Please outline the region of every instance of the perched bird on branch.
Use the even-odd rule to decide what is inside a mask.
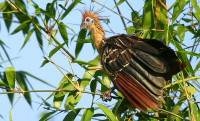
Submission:
[[[163,93],[163,88],[166,84],[166,81],[171,80],[172,76],[182,70],[185,66],[185,64],[180,62],[177,57],[174,51],[162,42],[158,40],[152,39],[142,39],[138,37],[131,35],[127,35],[123,34],[114,36],[109,38],[105,38],[105,33],[101,25],[99,20],[103,20],[98,16],[97,12],[87,11],[82,13],[83,15],[81,26],[80,29],[88,29],[91,31],[95,46],[101,58],[101,63],[104,70],[109,76],[113,83],[116,89],[121,92],[128,101],[137,108],[146,113],[148,108],[157,111],[162,107]]]

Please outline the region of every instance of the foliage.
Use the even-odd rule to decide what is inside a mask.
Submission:
[[[6,0],[0,3],[0,10],[9,33],[11,25],[15,24],[14,19],[21,24],[10,33],[15,36],[18,32],[22,31],[25,37],[24,42],[21,48],[22,49],[26,46],[31,36],[36,35],[37,41],[40,48],[44,52],[43,46],[43,41],[48,41],[48,45],[54,47],[51,52],[44,57],[44,61],[41,65],[41,68],[50,62],[63,74],[63,78],[57,86],[55,90],[51,90],[52,94],[51,93],[47,99],[41,99],[49,112],[42,116],[40,121],[46,121],[57,115],[62,115],[59,113],[64,112],[65,117],[63,121],[75,120],[79,116],[81,116],[81,121],[88,121],[94,119],[105,121],[110,120],[114,121],[115,120],[123,121],[140,120],[152,121],[157,120],[177,121],[185,119],[186,120],[196,120],[200,119],[200,108],[197,102],[199,93],[199,74],[200,63],[199,58],[200,56],[198,51],[199,49],[200,31],[199,27],[200,17],[200,3],[196,0],[177,0],[171,5],[167,7],[166,0],[145,0],[142,12],[134,10],[134,6],[131,5],[128,0],[119,0],[119,2],[114,1],[115,5],[110,9],[96,1],[92,0],[94,4],[104,6],[106,11],[113,11],[112,8],[117,9],[118,13],[116,14],[120,15],[120,8],[124,6],[129,7],[129,14],[132,19],[128,19],[122,15],[121,20],[128,35],[133,33],[142,38],[149,38],[161,40],[176,50],[177,55],[181,61],[186,63],[186,68],[181,72],[173,76],[173,78],[165,88],[164,93],[163,109],[157,112],[150,110],[148,114],[146,114],[136,109],[127,102],[119,92],[114,92],[113,95],[117,99],[114,105],[107,106],[100,104],[95,104],[95,96],[100,94],[96,92],[99,84],[101,84],[101,89],[97,90],[102,92],[109,88],[111,83],[106,74],[101,70],[96,70],[88,69],[88,67],[99,66],[99,56],[89,61],[78,60],[78,57],[82,50],[84,44],[89,43],[93,46],[91,39],[85,30],[80,30],[80,32],[76,32],[62,21],[66,16],[70,16],[70,14],[75,7],[81,4],[85,4],[80,0],[66,0],[66,2],[54,0],[46,5],[45,9],[40,8],[40,5],[30,0],[25,1],[21,0]],[[31,107],[32,103],[31,92],[38,92],[34,90],[26,76],[30,76],[47,85],[54,87],[54,86],[38,78],[27,72],[21,71],[15,71],[14,67],[6,67],[4,72],[0,74],[0,88],[6,91],[0,93],[1,94],[8,94],[9,101],[13,104],[14,93],[22,93]],[[53,56],[60,52],[69,59],[69,64],[76,63],[85,70],[84,75],[80,78],[76,72],[71,73],[67,71],[67,73],[63,67],[58,66],[52,59]],[[83,96],[83,93],[87,93],[92,94],[93,98],[91,106],[86,108],[78,107],[77,106]],[[3,40],[0,40],[1,50],[0,55],[2,62],[6,62],[1,54],[6,54],[6,58],[12,65],[12,61],[10,58]],[[70,39],[75,40],[76,46],[74,49],[75,57],[70,50]],[[35,12],[31,15],[28,9],[28,5],[33,7]],[[53,97],[53,103],[51,104],[46,101],[52,97]],[[62,42],[58,41],[56,36],[61,36],[63,40]],[[85,91],[85,88],[89,86],[90,84],[90,91]],[[185,37],[189,35],[191,40],[185,40]],[[69,31],[75,34],[74,36],[69,36]],[[11,112],[10,114],[10,118],[12,121]],[[109,20],[107,20],[107,24],[109,25]],[[44,36],[48,34],[48,38]]]

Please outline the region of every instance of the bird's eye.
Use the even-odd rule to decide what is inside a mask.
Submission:
[[[89,22],[91,20],[88,18],[86,18],[86,21]]]

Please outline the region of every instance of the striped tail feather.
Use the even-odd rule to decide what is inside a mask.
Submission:
[[[113,82],[115,86],[126,98],[130,103],[140,110],[146,113],[148,108],[152,109],[156,111],[158,111],[158,109],[162,107],[162,102],[154,99],[140,84],[138,84],[138,82],[130,77],[130,76],[123,72],[119,72],[115,80]]]

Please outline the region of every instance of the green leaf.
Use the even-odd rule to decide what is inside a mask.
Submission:
[[[174,8],[172,18],[172,23],[174,23],[174,22],[183,10],[183,9],[185,6],[187,2],[184,0],[176,0],[176,1],[173,6],[174,6]]]
[[[200,120],[200,112],[197,107],[197,104],[195,103],[190,103],[192,108],[193,115],[196,120],[197,121],[198,121],[199,118]]]
[[[59,49],[60,51],[60,47],[61,48],[66,44],[64,43],[54,48],[49,54],[49,58],[51,58]]]
[[[51,18],[56,21],[58,20],[55,19],[56,11],[54,6],[55,2],[54,0],[52,3],[48,3],[46,7],[46,11],[44,11],[45,15],[45,20],[47,24],[50,18]]]
[[[168,12],[163,5],[163,4],[166,5],[166,1],[164,0],[156,0],[156,17],[157,21],[158,25],[157,23],[159,29],[164,30],[164,28],[167,24],[168,26]]]
[[[28,20],[24,22],[19,25],[11,34],[12,35],[24,29],[28,26],[29,26],[29,25],[31,21],[29,20]]]
[[[12,65],[11,59],[10,59],[9,55],[6,50],[5,47],[6,46],[3,41],[0,40],[0,45],[8,60],[11,64]],[[2,60],[3,60],[3,59],[2,58]]]
[[[179,109],[180,109],[182,104],[185,102],[186,98],[184,89],[180,91],[181,93],[180,97],[179,95],[179,100],[176,104],[172,109],[171,112],[175,114],[178,114],[179,113]],[[195,94],[196,90],[194,87],[190,86],[186,87],[186,89],[188,93],[190,96],[194,94]],[[174,121],[175,117],[175,116],[168,114],[168,117],[169,121]]]
[[[14,121],[12,119],[11,112],[10,110],[9,113],[9,120],[12,121]]]
[[[117,120],[115,116],[112,112],[111,110],[106,107],[102,105],[97,103],[97,104],[99,107],[106,115],[110,121],[117,121]]]
[[[9,31],[11,23],[12,23],[13,18],[13,14],[11,13],[9,13],[9,12],[13,11],[13,9],[10,5],[9,6],[7,2],[2,2],[0,5],[0,6],[4,7],[2,9],[4,10],[2,12],[5,12],[5,13],[3,13],[3,18],[6,25],[8,31]],[[7,12],[8,12],[7,14],[6,11]]]
[[[177,52],[188,54],[192,56],[199,57],[200,57],[200,54],[198,53],[187,51],[179,51]]]
[[[200,21],[200,16],[197,12],[193,12],[193,14],[196,20],[199,21]]]
[[[89,83],[89,82],[92,78],[96,70],[87,70],[87,68],[80,83],[80,87],[83,91],[85,88]],[[98,65],[99,61],[99,56],[97,56],[94,60],[90,61],[91,64],[95,64]]]
[[[64,97],[67,93],[70,93],[68,92],[56,92],[54,96],[53,105],[53,107],[56,107],[54,108],[59,109],[63,101]],[[76,90],[74,86],[73,86],[64,76],[58,85],[59,86],[55,89],[58,90]],[[71,74],[67,74],[67,76],[68,76],[71,81],[73,77]]]
[[[155,17],[154,17],[155,15],[154,10],[154,6],[155,0],[147,0],[145,3],[143,11],[142,22],[142,26],[144,33],[142,37],[143,38],[152,38],[153,36],[153,31],[152,31],[148,29],[153,29],[154,27],[154,21]]]
[[[27,79],[25,75],[22,71],[18,71],[20,72],[16,72],[16,79],[21,88],[25,91],[28,91],[29,90],[27,85],[26,82]],[[25,93],[24,96],[29,105],[32,106],[30,93],[28,92],[29,93]]]
[[[184,25],[180,24],[179,24],[177,29],[177,33],[181,44],[182,44],[185,34],[185,29]]]
[[[55,39],[55,37],[56,33],[57,35],[57,30],[53,30],[51,34]],[[53,39],[50,35],[50,37],[48,45],[49,46],[52,44],[53,40]]]
[[[37,40],[39,44],[39,46],[43,52],[43,44],[41,32],[36,28],[35,27],[35,32]]]
[[[198,71],[198,70],[200,67],[200,60],[196,65],[195,70],[194,68],[194,72]]]
[[[120,0],[114,7],[113,9],[123,3],[125,0]]]
[[[190,97],[196,93],[196,88],[195,88],[192,86],[187,86],[186,89],[188,93],[188,94]]]
[[[82,109],[75,109],[76,112],[72,111],[71,111],[67,114],[63,120],[64,121],[74,121],[74,120],[80,111]]]
[[[103,77],[101,81],[101,85],[102,83],[101,88],[101,92],[103,92],[107,91],[110,86],[111,82],[111,81],[107,75],[103,76]]]
[[[77,63],[83,65],[95,66],[97,64],[92,64],[92,63],[79,60],[73,60],[72,63]]]
[[[94,93],[96,92],[97,80],[92,80],[90,84],[90,88],[91,92],[95,92]],[[94,101],[95,94],[92,94],[93,98]],[[93,101],[92,100],[92,102],[93,102]]]
[[[10,88],[13,89],[15,86],[15,81],[16,75],[14,67],[6,67],[5,71],[7,80]]]
[[[75,57],[77,58],[83,46],[83,43],[78,42],[76,45],[75,52]],[[84,39],[85,39],[86,35],[86,31],[87,32],[85,29],[81,29],[83,30],[80,30],[78,37],[78,41],[80,41]]]
[[[45,18],[47,24],[50,18],[51,5],[51,3],[48,3],[46,6],[46,9]]]
[[[85,109],[85,111],[83,113],[81,121],[90,121],[93,116],[94,112],[94,108],[89,108]]]
[[[52,111],[52,112],[47,113],[38,121],[47,121],[48,120],[50,115],[54,114],[56,111]]]
[[[27,35],[22,46],[20,50],[22,50],[24,46],[25,46],[28,41],[34,30],[34,28],[30,30]]]
[[[196,11],[198,14],[199,16],[200,14],[200,8],[196,0],[190,0],[191,3],[193,7]]]
[[[1,81],[0,82],[0,86],[9,87],[8,85]]]
[[[15,4],[17,8],[24,12],[24,15],[26,13],[27,14],[28,13],[26,9],[26,7],[23,1],[21,0],[15,0]]]
[[[192,74],[192,76],[194,76],[194,72],[192,68],[191,64],[187,57],[186,53],[183,53],[184,49],[181,47],[177,41],[173,41],[175,46],[180,52],[177,52],[178,56],[182,61],[186,63],[187,66],[186,67],[188,71],[188,72]]]
[[[65,42],[65,43],[68,47],[68,36],[67,32],[65,28],[65,26],[61,21],[58,25],[59,30],[62,37]]]
[[[49,63],[49,60],[45,59],[41,65],[40,67],[42,67],[48,63]]]
[[[59,92],[57,95],[57,96],[54,96],[54,99],[53,99],[53,106],[54,108],[59,109],[63,101],[63,100],[65,96],[63,96],[63,94],[61,94],[62,92]],[[62,96],[59,96],[59,95],[62,95]],[[57,97],[58,96],[58,97]]]
[[[60,20],[61,20],[70,13],[70,11],[81,1],[79,0],[73,0],[75,1],[71,3],[67,9],[65,9],[65,7],[60,4],[59,5],[61,8],[65,10],[65,11],[61,17],[60,16]]]
[[[167,46],[170,42],[174,41],[173,40],[173,31],[174,33],[173,25],[168,25],[170,26],[165,27],[165,33],[166,35],[165,38]]]

